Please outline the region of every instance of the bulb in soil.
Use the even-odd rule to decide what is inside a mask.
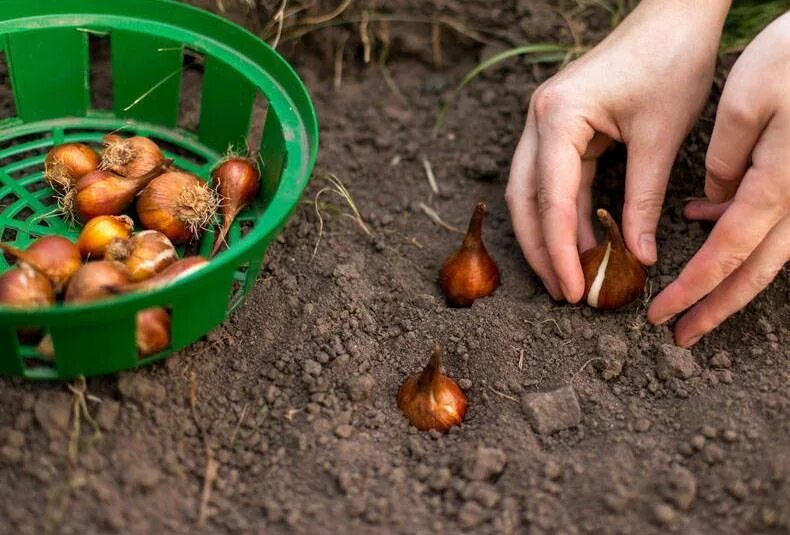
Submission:
[[[397,399],[398,406],[408,419],[417,429],[447,431],[452,427],[460,424],[466,413],[468,402],[466,397],[456,382],[441,373],[441,362],[442,348],[437,345],[434,349],[431,359],[421,373],[409,377],[400,388]]]
[[[617,224],[606,210],[598,209],[597,214],[606,231],[606,240],[581,254],[581,262],[585,279],[585,289],[583,300],[591,307],[603,310],[611,310],[623,307],[635,301],[643,295],[646,279],[646,270],[635,256],[627,249]]]
[[[498,267],[487,251],[482,239],[482,226],[485,210],[485,203],[479,202],[476,207],[469,224],[468,231],[460,248],[446,260],[440,272],[440,285],[449,304],[453,306],[470,306],[477,299],[491,295],[500,284],[500,273]]]

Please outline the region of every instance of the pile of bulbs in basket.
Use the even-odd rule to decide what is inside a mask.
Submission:
[[[42,236],[23,251],[0,242],[0,249],[18,262],[15,267],[0,276],[0,305],[22,308],[47,307],[62,299],[65,304],[89,302],[131,292],[152,290],[171,283],[204,266],[209,261],[201,256],[178,257],[175,246],[198,239],[219,213],[221,220],[211,255],[219,251],[235,218],[256,196],[261,181],[256,165],[243,158],[229,157],[219,164],[212,173],[214,189],[196,176],[173,167],[154,141],[140,136],[125,138],[110,133],[105,138],[101,156],[86,144],[70,143],[52,148],[45,159],[44,180],[57,192],[59,208],[67,218],[84,224],[76,244],[61,236]],[[150,356],[163,350],[170,344],[170,317],[164,308],[154,308],[138,313],[136,339],[139,356]],[[43,357],[55,358],[52,340],[46,335],[37,346]],[[134,221],[126,213],[134,203],[142,231],[134,233]]]

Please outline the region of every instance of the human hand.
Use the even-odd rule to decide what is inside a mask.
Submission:
[[[648,310],[648,319],[654,323],[663,323],[678,313],[694,305],[675,325],[675,338],[677,345],[690,346],[750,301],[770,283],[790,258],[790,91],[790,13],[786,13],[762,31],[745,50],[729,74],[718,108],[714,129],[707,153],[705,189],[707,200],[693,201],[685,206],[685,215],[691,219],[717,221],[709,237],[676,279],[654,299]]]
[[[526,258],[554,298],[576,302],[583,296],[584,280],[578,252],[596,245],[591,220],[591,188],[597,158],[614,139],[627,144],[628,158],[622,227],[627,246],[646,265],[656,261],[655,230],[659,219],[669,172],[680,144],[701,111],[711,86],[718,44],[729,1],[644,0],[600,45],[537,88],[531,99],[525,129],[514,155],[506,195],[515,234]]]

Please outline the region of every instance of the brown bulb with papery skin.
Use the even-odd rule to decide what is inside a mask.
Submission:
[[[108,134],[103,138],[104,148],[102,154],[101,169],[109,170],[123,177],[132,179],[141,177],[162,166],[166,160],[158,145],[153,141],[145,137],[139,136],[124,138],[116,134]]]
[[[55,303],[55,292],[49,279],[44,275],[27,264],[23,264],[0,275],[0,305],[22,309],[46,307]]]
[[[260,185],[260,175],[255,165],[246,159],[233,157],[222,162],[212,173],[215,188],[219,202],[219,207],[222,217],[222,223],[217,233],[212,251],[210,256],[214,256],[225,243],[225,239],[233,222],[240,212],[253,201],[258,192]]]
[[[66,238],[58,236],[46,236],[36,240],[23,251],[14,247],[0,243],[0,249],[14,257],[20,262],[27,264],[49,279],[55,292],[60,293],[72,277],[81,268],[82,260],[78,247]]]
[[[98,168],[100,161],[100,157],[97,152],[87,145],[80,143],[67,143],[51,148],[44,161],[44,180],[53,188],[60,191],[68,190],[77,180],[86,174]]]
[[[643,295],[647,275],[646,270],[633,253],[627,249],[618,226],[606,209],[597,209],[597,215],[605,229],[606,237],[604,241],[582,253],[581,262],[585,280],[585,291],[582,299],[590,306],[602,310],[614,310],[628,305],[638,299]]]
[[[150,356],[165,350],[170,344],[171,319],[167,311],[163,308],[151,308],[139,312],[136,317],[136,342],[139,358]]]
[[[460,248],[446,260],[440,272],[440,285],[448,303],[456,307],[469,306],[477,299],[491,295],[500,284],[500,273],[498,267],[487,251],[482,239],[482,225],[486,207],[483,202],[478,202],[470,221],[466,236]]]
[[[77,245],[83,257],[87,259],[101,259],[104,255],[107,248],[110,244],[116,240],[129,238],[132,234],[134,223],[130,217],[125,215],[109,215],[95,217],[86,223],[77,241]]]
[[[398,393],[397,400],[398,406],[408,419],[410,423],[420,430],[431,430],[448,431],[451,427],[460,425],[465,415],[468,405],[468,401],[466,396],[455,381],[442,373],[441,368],[442,347],[436,344],[430,360],[422,372],[409,377],[403,384]]]
[[[130,283],[130,276],[125,266],[118,261],[102,261],[86,263],[72,278],[66,290],[65,297],[65,303],[85,303],[110,297],[114,294],[108,288],[124,285]]]
[[[105,260],[115,260],[123,263],[129,271],[132,282],[139,282],[151,278],[172,264],[178,261],[178,254],[171,241],[163,234],[157,231],[148,230],[137,233],[125,240],[115,240],[106,248]]]

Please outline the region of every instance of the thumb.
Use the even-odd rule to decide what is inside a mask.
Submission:
[[[634,139],[627,147],[627,163],[624,206],[622,223],[624,238],[627,246],[644,265],[653,265],[657,259],[657,251],[655,235],[660,216],[671,169],[678,148],[676,145],[657,142],[652,143]]]

